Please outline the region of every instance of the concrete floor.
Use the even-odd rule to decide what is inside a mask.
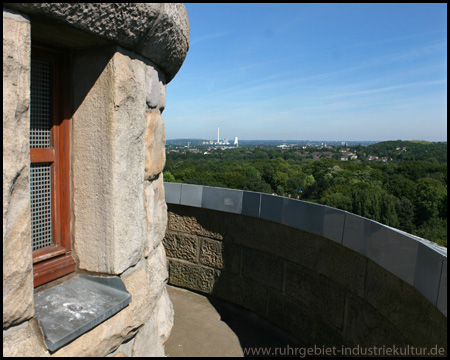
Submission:
[[[174,325],[170,336],[166,343],[165,348],[166,355],[170,357],[243,357],[247,352],[249,348],[270,348],[292,346],[300,346],[297,342],[288,335],[256,315],[242,308],[210,296],[201,295],[184,289],[168,286],[168,291],[174,307]]]

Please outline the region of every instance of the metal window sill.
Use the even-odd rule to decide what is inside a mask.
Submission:
[[[55,351],[95,327],[127,306],[131,301],[131,296],[127,291],[120,277],[100,277],[79,275],[78,277],[55,287],[41,292],[34,295],[35,316],[38,320],[47,346],[50,351]]]

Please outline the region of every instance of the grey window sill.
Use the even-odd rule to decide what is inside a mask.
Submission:
[[[39,322],[47,346],[50,351],[55,351],[95,327],[127,306],[131,301],[131,296],[127,291],[120,277],[99,277],[79,275],[79,276],[53,288],[34,294],[35,308],[35,315]]]

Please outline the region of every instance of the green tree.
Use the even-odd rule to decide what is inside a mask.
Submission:
[[[418,236],[437,243],[440,245],[447,247],[447,220],[439,218],[432,218],[423,223],[421,227],[412,233]]]
[[[163,178],[165,182],[176,182],[176,180],[174,176],[168,171],[163,171]]]
[[[415,228],[414,223],[414,207],[410,200],[405,197],[399,199],[396,207],[396,211],[398,216],[399,223],[398,228],[409,233],[413,233]]]
[[[417,184],[415,201],[416,215],[416,222],[419,227],[433,218],[437,218],[443,213],[442,209],[448,205],[446,205],[447,195],[447,188],[438,180],[430,178],[421,178]]]

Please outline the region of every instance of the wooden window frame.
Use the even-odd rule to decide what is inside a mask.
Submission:
[[[55,50],[32,45],[31,58],[52,63],[53,74],[52,79],[52,109],[51,148],[37,149],[30,148],[30,163],[51,163],[52,183],[52,205],[53,245],[33,251],[33,261],[34,283],[35,287],[51,281],[75,271],[75,262],[71,253],[70,214],[70,100],[69,57],[65,54]]]

